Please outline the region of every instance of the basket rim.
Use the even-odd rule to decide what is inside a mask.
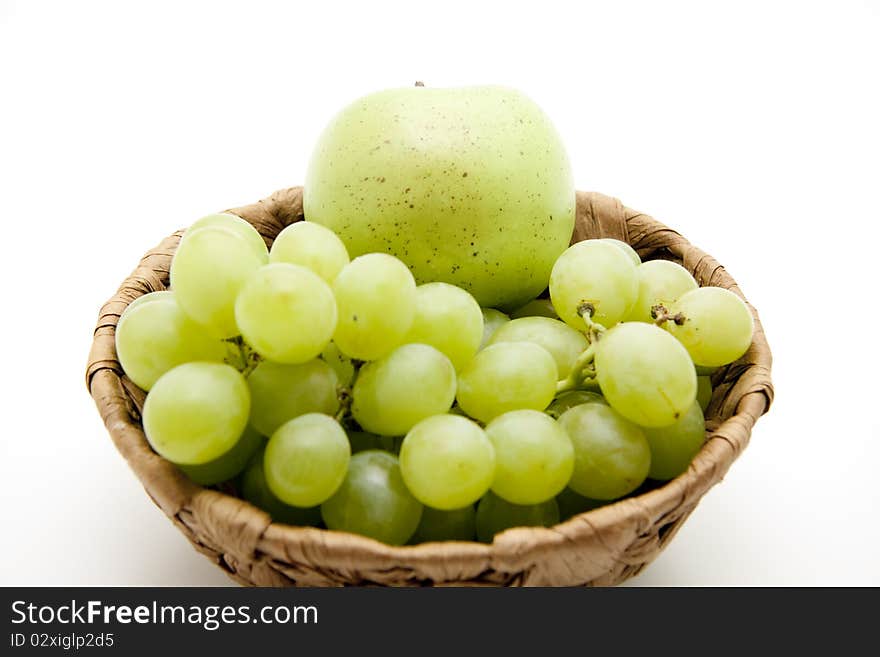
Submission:
[[[771,353],[757,313],[722,266],[675,231],[644,214],[626,208],[619,200],[596,193],[577,192],[578,220],[571,242],[590,236],[616,237],[631,244],[642,257],[677,259],[693,273],[701,285],[715,284],[730,289],[746,301],[756,323],[753,343],[745,357],[717,372],[716,393],[707,412],[707,439],[685,473],[653,489],[577,515],[552,527],[512,528],[496,535],[491,543],[447,541],[393,547],[367,537],[335,530],[293,526],[271,521],[269,515],[244,500],[193,483],[172,464],[151,451],[140,425],[139,407],[145,394],[125,377],[115,353],[115,324],[124,309],[136,296],[167,287],[168,263],[183,231],[177,231],[144,256],[140,265],[101,309],[86,371],[86,384],[114,442],[152,498],[198,548],[217,559],[238,581],[250,582],[235,572],[237,562],[268,559],[284,573],[284,564],[306,562],[334,571],[343,582],[349,571],[398,569],[405,578],[406,572],[430,564],[457,580],[462,572],[470,578],[484,571],[509,572],[540,567],[548,551],[580,549],[589,540],[602,543],[607,538],[637,546],[642,537],[648,539],[644,550],[659,552],[708,489],[717,483],[748,443],[751,427],[772,403]],[[283,189],[258,203],[229,211],[253,223],[264,237],[273,237],[284,226],[302,219],[302,187]],[[608,567],[644,566],[621,562],[620,555],[608,549]],[[650,541],[660,525],[660,539]],[[637,550],[623,561],[639,558]]]

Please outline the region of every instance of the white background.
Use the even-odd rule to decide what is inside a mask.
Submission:
[[[751,445],[721,484],[711,491],[666,551],[633,583],[645,585],[879,585],[880,537],[877,286],[880,81],[880,14],[874,2],[589,3],[373,2],[55,2],[0,0],[0,212],[3,372],[0,382],[0,584],[228,584],[222,572],[197,555],[151,502],[112,445],[84,385],[84,370],[97,311],[148,248],[203,214],[259,199],[276,189],[301,183],[314,139],[334,112],[361,94],[422,79],[432,87],[501,82],[524,90],[551,115],[568,146],[579,189],[605,191],[671,225],[723,262],[760,312],[775,358],[776,403],[753,432]]]

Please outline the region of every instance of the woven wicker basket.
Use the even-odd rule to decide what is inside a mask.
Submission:
[[[496,536],[492,545],[462,542],[434,543],[394,548],[357,535],[311,528],[298,528],[272,522],[268,514],[233,496],[193,484],[176,467],[151,451],[139,423],[144,393],[125,377],[115,354],[114,333],[120,314],[135,297],[167,287],[171,259],[182,232],[178,231],[149,252],[100,312],[85,379],[110,435],[150,496],[199,551],[207,556],[239,583],[264,586],[317,585],[614,585],[638,573],[660,553],[709,488],[718,482],[748,443],[752,426],[772,403],[771,354],[757,315],[753,345],[742,358],[713,375],[714,393],[706,415],[709,438],[686,473],[664,485],[577,516],[552,528],[514,528]],[[701,285],[725,287],[741,295],[735,282],[718,262],[651,217],[626,208],[617,200],[600,194],[579,192],[573,242],[592,237],[612,237],[629,242],[644,259],[668,258],[681,263]],[[230,211],[250,221],[269,241],[288,225],[303,218],[301,187],[282,190],[259,203]]]

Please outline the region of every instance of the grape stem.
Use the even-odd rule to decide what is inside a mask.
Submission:
[[[682,326],[686,320],[686,317],[680,312],[674,315],[671,315],[666,307],[660,303],[651,307],[651,317],[653,318],[656,325],[662,327],[663,324],[668,321],[672,321],[677,325]]]
[[[257,352],[255,352],[243,339],[240,335],[224,340],[235,347],[234,355],[225,359],[226,363],[236,368],[246,378],[252,373],[263,359]]]
[[[592,345],[597,341],[606,330],[605,326],[597,322],[593,321],[592,317],[595,312],[595,308],[593,304],[589,302],[584,302],[578,307],[577,312],[584,322],[587,328],[586,335],[588,342]]]
[[[353,388],[362,367],[363,361],[356,360],[352,359],[354,373],[351,380],[347,386],[337,386],[337,398],[339,402],[339,408],[334,417],[341,425],[349,414],[353,398]]]
[[[337,390],[337,396],[339,403],[339,408],[334,417],[337,421],[341,423],[350,410],[352,399],[351,389],[347,387],[339,387]]]
[[[595,378],[595,369],[593,366],[593,361],[595,353],[595,345],[591,344],[577,359],[567,377],[557,383],[556,394],[579,388],[585,383]]]

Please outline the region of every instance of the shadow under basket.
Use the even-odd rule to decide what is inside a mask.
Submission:
[[[234,496],[194,484],[173,465],[152,451],[141,428],[140,414],[145,394],[124,375],[115,351],[115,327],[122,312],[136,297],[168,287],[171,260],[183,231],[178,231],[145,255],[136,269],[101,310],[87,367],[86,382],[115,445],[141,481],[148,494],[195,547],[241,584],[267,586],[382,585],[424,586],[429,585],[502,586],[615,585],[637,574],[660,553],[708,490],[719,481],[749,442],[751,428],[772,402],[771,353],[754,307],[755,329],[753,344],[742,358],[713,374],[713,395],[706,413],[708,439],[686,472],[672,481],[641,489],[632,496],[576,516],[552,528],[514,528],[497,535],[492,543],[450,542],[394,547],[348,533],[274,523],[265,512]],[[682,264],[702,286],[724,287],[742,296],[736,282],[714,259],[653,218],[623,206],[619,200],[601,194],[578,192],[576,221],[572,242],[607,236],[629,242],[644,260],[663,258]],[[249,221],[270,242],[285,226],[303,219],[302,187],[284,189],[255,204],[229,211]]]

